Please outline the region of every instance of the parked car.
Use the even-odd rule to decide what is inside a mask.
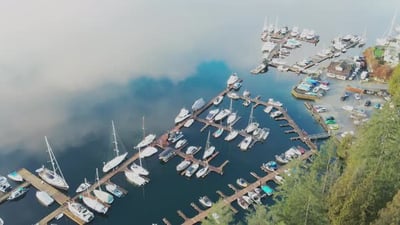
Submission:
[[[349,96],[349,93],[347,92],[346,91],[344,95],[340,97],[341,101],[345,101]]]
[[[366,100],[364,105],[366,106],[370,106],[371,105],[371,101],[370,100]]]

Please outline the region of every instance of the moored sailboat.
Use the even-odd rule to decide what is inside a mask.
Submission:
[[[142,186],[148,182],[149,181],[145,179],[135,172],[129,170],[125,170],[125,175],[128,181],[138,186]]]
[[[113,196],[110,194],[102,190],[101,189],[101,188],[98,175],[98,170],[96,167],[96,179],[98,183],[98,189],[93,190],[94,195],[101,201],[107,204],[111,204],[114,200]]]
[[[91,185],[87,180],[88,179],[84,178],[84,182],[79,185],[76,190],[76,193],[79,193],[84,191],[88,189]]]
[[[35,171],[39,173],[38,174],[44,181],[53,186],[64,190],[68,190],[69,186],[66,181],[64,177],[50,145],[48,141],[46,136],[45,135],[45,140],[50,159],[50,162],[52,166],[52,170],[49,169],[43,166]]]
[[[117,140],[115,128],[114,123],[112,120],[112,125],[113,137],[114,149],[116,156],[112,159],[103,165],[103,172],[106,173],[120,164],[124,161],[127,156],[128,153],[127,152],[121,155],[119,155],[118,143]]]
[[[202,168],[196,172],[196,177],[199,178],[203,177],[204,176],[208,173],[209,169],[209,166],[208,165]]]
[[[204,160],[211,156],[214,152],[215,150],[215,146],[210,146],[210,132],[209,130],[208,137],[206,143],[205,149],[202,159]]]

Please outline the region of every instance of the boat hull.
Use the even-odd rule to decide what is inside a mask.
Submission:
[[[127,156],[128,153],[127,152],[121,155],[117,156],[111,160],[106,163],[103,167],[103,169],[102,169],[104,173],[110,172],[109,171],[117,166],[123,162]]]
[[[57,174],[50,170],[46,168],[42,168],[40,172],[38,174],[45,182],[57,188],[64,190],[68,190],[69,188],[69,186],[63,178]]]

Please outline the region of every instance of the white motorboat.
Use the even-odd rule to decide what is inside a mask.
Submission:
[[[138,186],[142,186],[148,182],[149,181],[145,179],[138,174],[132,171],[125,170],[125,175],[128,181]]]
[[[223,139],[226,141],[230,141],[234,139],[238,136],[239,132],[236,130],[231,130],[229,134]]]
[[[232,73],[228,79],[227,81],[227,85],[228,87],[232,85],[238,81],[239,79],[238,75],[236,73]]]
[[[174,122],[177,123],[181,122],[187,118],[190,117],[191,114],[190,114],[189,110],[185,108],[181,108],[180,112],[178,114],[175,118]]]
[[[51,205],[54,201],[54,200],[47,192],[43,191],[36,191],[36,196],[40,203],[41,203],[45,206],[47,206]]]
[[[261,205],[262,204],[261,200],[261,196],[257,193],[253,191],[249,191],[247,194],[250,199],[254,202]]]
[[[247,99],[245,100],[244,100],[242,104],[246,107],[247,107],[251,104],[251,100]]]
[[[135,146],[136,149],[145,147],[152,143],[155,140],[156,136],[155,134],[148,134],[146,137]]]
[[[252,135],[253,133],[253,136],[257,137],[258,136],[261,134],[262,130],[262,128],[258,127],[253,131]]]
[[[189,119],[185,122],[183,126],[187,128],[191,126],[194,122],[194,120],[195,119],[191,118]]]
[[[11,192],[12,193],[8,196],[7,200],[15,200],[25,195],[25,193],[30,189],[28,188],[23,187],[19,187],[17,188]]]
[[[6,177],[2,176],[0,176],[0,191],[2,192],[6,192],[11,186],[8,181]]]
[[[223,100],[223,96],[221,95],[219,96],[218,96],[213,100],[213,104],[215,105],[219,105],[222,101]]]
[[[46,135],[45,137],[45,141],[47,146],[47,150],[49,154],[50,160],[50,162],[52,166],[52,170],[45,168],[44,165],[40,168],[35,171],[39,173],[38,174],[44,181],[53,186],[64,190],[68,190],[69,186],[66,181],[64,177],[50,145],[48,142]]]
[[[236,181],[236,182],[240,187],[244,188],[248,186],[248,182],[243,178],[238,178]]]
[[[243,195],[242,197],[249,205],[249,207],[252,203],[253,205],[253,202],[251,198],[247,195]]]
[[[68,209],[76,216],[82,220],[88,223],[94,219],[94,214],[81,204],[76,202],[68,202]]]
[[[101,202],[99,200],[92,196],[88,195],[82,195],[81,198],[84,204],[91,209],[92,209],[98,213],[106,214],[107,210],[108,212],[108,207]]]
[[[24,180],[22,176],[16,171],[14,171],[10,173],[7,175],[8,178],[14,181],[19,182],[23,182]]]
[[[210,110],[206,117],[206,120],[211,121],[212,121],[217,114],[219,114],[220,110],[221,109],[218,108]]]
[[[228,97],[235,100],[240,98],[239,94],[238,94],[235,92],[232,91],[227,93],[227,97]]]
[[[207,197],[209,196],[202,196],[199,198],[199,202],[202,203],[200,204],[207,208],[209,208],[213,205],[212,201]]]
[[[179,172],[184,170],[188,167],[189,167],[192,162],[189,160],[184,160],[180,162],[176,167],[176,171]]]
[[[174,148],[168,147],[166,149],[159,154],[159,159],[163,161],[163,162],[167,162],[170,159],[176,155],[176,150]]]
[[[119,155],[118,143],[117,140],[115,128],[114,123],[112,120],[112,125],[113,139],[114,147],[113,151],[115,152],[115,157],[103,165],[103,167],[102,171],[105,173],[107,173],[107,172],[121,164],[125,159],[127,156],[128,152],[125,153],[121,155]]]
[[[114,200],[113,196],[110,194],[102,190],[99,182],[98,170],[96,167],[96,179],[98,183],[98,189],[93,190],[94,195],[101,201],[107,204],[111,204]]]
[[[185,153],[189,155],[193,155],[197,153],[201,148],[200,146],[189,146],[186,151]]]
[[[199,168],[199,164],[198,163],[194,163],[188,167],[185,172],[185,176],[187,177],[191,177],[198,169]]]
[[[247,150],[252,141],[252,136],[248,135],[250,136],[245,137],[239,144],[239,148],[244,151],[245,150]]]
[[[269,114],[272,110],[273,108],[273,106],[271,105],[269,105],[265,107],[264,112]]]
[[[282,103],[278,101],[274,101],[274,99],[273,98],[269,98],[268,102],[269,104],[277,107],[281,107],[283,104]]]
[[[198,178],[202,177],[206,175],[209,169],[209,168],[210,167],[206,166],[202,168],[196,172],[196,177]]]
[[[271,118],[276,118],[282,115],[282,112],[278,110],[275,111],[270,114]]]
[[[243,197],[239,197],[238,199],[237,197],[237,202],[240,207],[246,210],[248,209],[249,205],[244,199]]]
[[[196,111],[202,108],[205,104],[205,102],[203,98],[200,98],[196,100],[192,106],[192,110],[195,111]]]
[[[284,180],[284,178],[283,177],[279,175],[275,175],[274,180],[275,178],[275,181],[279,184],[283,184]]]
[[[230,114],[232,112],[228,109],[224,109],[218,113],[215,117],[214,120],[216,121],[220,121],[222,120]]]
[[[211,156],[214,152],[215,150],[215,146],[211,146],[210,143],[210,131],[209,131],[207,140],[206,142],[205,151],[204,151],[202,159],[204,160]]]
[[[141,150],[139,154],[140,158],[144,158],[149,157],[153,155],[158,152],[158,149],[155,147],[151,146],[147,146],[147,147],[142,150]]]
[[[224,130],[223,128],[218,128],[217,130],[213,132],[213,137],[215,138],[219,138],[222,134]]]
[[[112,194],[117,197],[121,197],[123,196],[123,192],[120,190],[116,184],[108,183],[105,186],[106,190]]]
[[[0,225],[4,225],[4,222],[2,218],[0,216]]]
[[[289,158],[288,160],[283,152],[282,154],[278,155],[275,155],[275,158],[277,162],[281,164],[285,164],[289,162]]]
[[[250,97],[251,94],[250,91],[248,91],[247,89],[243,91],[243,96],[246,97]]]
[[[237,91],[238,90],[239,90],[242,85],[242,83],[240,82],[235,82],[232,87],[233,89]]]
[[[149,171],[147,170],[143,167],[142,166],[135,163],[132,163],[130,167],[131,170],[136,173],[140,175],[144,175],[145,176],[149,175]]]
[[[268,128],[262,128],[262,130],[259,136],[262,140],[266,140],[270,133],[270,129]]]
[[[175,145],[176,150],[177,149],[181,148],[187,144],[187,140],[185,139],[180,139],[182,140],[177,141]]]
[[[175,143],[176,142],[184,136],[182,132],[180,131],[172,131],[168,133],[168,138],[167,140],[172,143]]]
[[[86,176],[84,180],[85,181],[79,185],[75,192],[78,193],[88,190],[87,189],[92,185],[86,180]]]

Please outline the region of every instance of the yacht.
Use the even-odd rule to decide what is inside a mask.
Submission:
[[[43,191],[36,191],[36,196],[40,203],[41,203],[45,206],[47,206],[51,205],[54,201],[54,200],[47,192]]]
[[[206,143],[205,149],[202,159],[204,160],[211,156],[214,152],[215,150],[215,146],[210,146],[210,132],[209,130],[208,137]]]
[[[232,73],[228,79],[227,81],[227,85],[228,87],[232,85],[238,81],[239,79],[238,75],[236,73]]]
[[[238,178],[236,181],[236,182],[240,187],[244,188],[248,186],[248,182],[243,178]]]
[[[251,94],[250,91],[248,91],[247,89],[243,91],[243,96],[246,97],[250,97]]]
[[[268,114],[272,111],[273,107],[272,105],[269,105],[265,107],[264,112]]]
[[[184,160],[180,162],[176,167],[176,171],[179,172],[184,170],[188,167],[190,166],[191,162],[190,160]]]
[[[147,146],[153,142],[155,140],[156,136],[155,134],[149,134],[145,137],[143,137],[145,138],[134,147],[137,149],[142,148]]]
[[[2,176],[0,176],[0,191],[2,192],[6,192],[11,186],[8,181],[6,177]]]
[[[277,170],[278,168],[278,166],[276,162],[274,161],[268,161],[270,162],[264,163],[262,164],[262,168],[268,171],[273,172]]]
[[[194,123],[194,119],[192,118],[188,119],[184,124],[184,127],[188,128],[189,127]]]
[[[218,96],[213,100],[213,104],[215,105],[219,105],[222,101],[223,100],[223,96],[221,95],[219,96]]]
[[[149,175],[149,171],[147,170],[143,167],[135,163],[132,163],[130,167],[131,170],[136,173],[140,175],[144,175],[145,176]]]
[[[17,188],[11,192],[12,193],[8,196],[7,200],[15,200],[23,196],[29,189],[24,187],[19,187]]]
[[[227,93],[227,97],[232,98],[230,99],[235,99],[235,100],[240,98],[239,94],[238,94],[235,92],[231,92],[233,91]]]
[[[210,110],[206,117],[206,120],[211,121],[213,120],[216,115],[221,111],[219,110],[221,109],[218,108]]]
[[[48,141],[46,135],[45,137],[45,141],[47,146],[47,150],[49,154],[50,160],[50,162],[52,166],[52,170],[46,168],[43,164],[42,168],[37,169],[36,172],[38,172],[38,174],[44,181],[53,186],[64,190],[68,190],[69,186],[66,181],[64,177],[50,145]]]
[[[202,108],[205,104],[205,102],[203,98],[200,98],[196,100],[192,106],[192,110],[195,111],[196,111]]]
[[[148,182],[147,180],[142,177],[138,174],[132,171],[126,170],[125,173],[125,175],[128,181],[138,186],[142,186]]]
[[[229,109],[224,109],[218,113],[215,117],[214,120],[217,121],[223,120],[224,118],[228,116],[231,112]]]
[[[242,83],[241,82],[237,82],[233,84],[232,88],[235,90],[239,90],[242,85]]]
[[[105,173],[109,172],[112,169],[116,167],[122,163],[125,159],[127,156],[128,152],[123,153],[125,154],[119,155],[119,153],[118,144],[116,134],[114,123],[112,120],[112,127],[113,141],[114,147],[113,151],[115,152],[115,157],[103,165],[102,171]]]
[[[114,199],[112,195],[102,190],[100,185],[98,173],[98,169],[96,167],[96,179],[98,183],[98,189],[94,189],[93,192],[96,197],[97,198],[101,201],[107,204],[111,204],[112,203]]]
[[[158,149],[155,147],[151,146],[147,146],[147,147],[140,151],[139,156],[140,158],[144,158],[149,157],[153,155],[158,152]]]
[[[186,151],[185,153],[189,155],[193,155],[197,153],[200,149],[202,147],[196,146],[189,146]]]
[[[165,162],[166,162],[171,158],[176,155],[175,149],[170,147],[167,147],[166,149],[159,154],[159,159]]]
[[[106,214],[107,210],[108,212],[108,207],[101,202],[99,200],[92,196],[88,195],[82,195],[81,198],[84,204],[91,209],[98,213]]]
[[[289,158],[288,160],[283,152],[282,154],[278,155],[275,155],[275,158],[277,162],[281,164],[285,164],[289,162]]]
[[[175,143],[176,142],[184,136],[182,132],[180,131],[172,131],[168,133],[168,141],[172,143]]]
[[[177,123],[181,122],[187,118],[190,117],[191,114],[190,114],[189,110],[185,108],[181,108],[180,112],[179,113],[175,118],[175,121],[173,122]]]
[[[187,177],[191,177],[198,169],[199,168],[199,164],[198,163],[194,163],[188,167],[185,172],[185,176]]]
[[[121,197],[123,196],[123,192],[120,190],[116,184],[107,183],[105,186],[105,189],[112,194],[117,197]]]
[[[94,214],[81,204],[76,202],[68,202],[68,209],[76,216],[87,223],[88,223],[94,219]]]
[[[87,180],[88,179],[84,178],[84,182],[79,185],[76,190],[76,193],[79,193],[84,191],[88,189],[91,185]]]
[[[248,135],[250,136],[245,137],[239,144],[239,147],[242,151],[247,150],[252,141],[252,136]]]
[[[14,181],[19,182],[23,182],[24,180],[22,176],[16,171],[14,171],[10,173],[7,175],[8,178]]]
[[[219,128],[214,132],[213,133],[213,137],[216,138],[220,137],[222,134],[224,130],[223,128]]]
[[[209,208],[213,205],[212,201],[207,197],[209,196],[201,196],[199,199],[200,204],[207,208]]]
[[[249,121],[247,127],[246,126],[245,131],[248,133],[252,133],[255,129],[259,127],[259,123],[254,121],[253,120],[253,109],[255,108],[251,107],[251,112],[249,117]]]
[[[249,204],[245,201],[243,197],[239,197],[238,199],[237,197],[237,202],[239,206],[245,210],[247,210],[249,206]]]
[[[175,145],[176,150],[177,149],[181,148],[187,144],[187,140],[185,139],[180,139],[182,140],[177,141]]]
[[[237,130],[231,130],[229,134],[223,139],[226,141],[230,141],[236,138],[239,133]]]
[[[202,168],[196,172],[196,177],[198,178],[202,177],[206,175],[209,169],[209,168],[210,167],[206,166]]]
[[[271,118],[276,118],[282,115],[282,112],[278,110],[275,111],[270,114]]]

